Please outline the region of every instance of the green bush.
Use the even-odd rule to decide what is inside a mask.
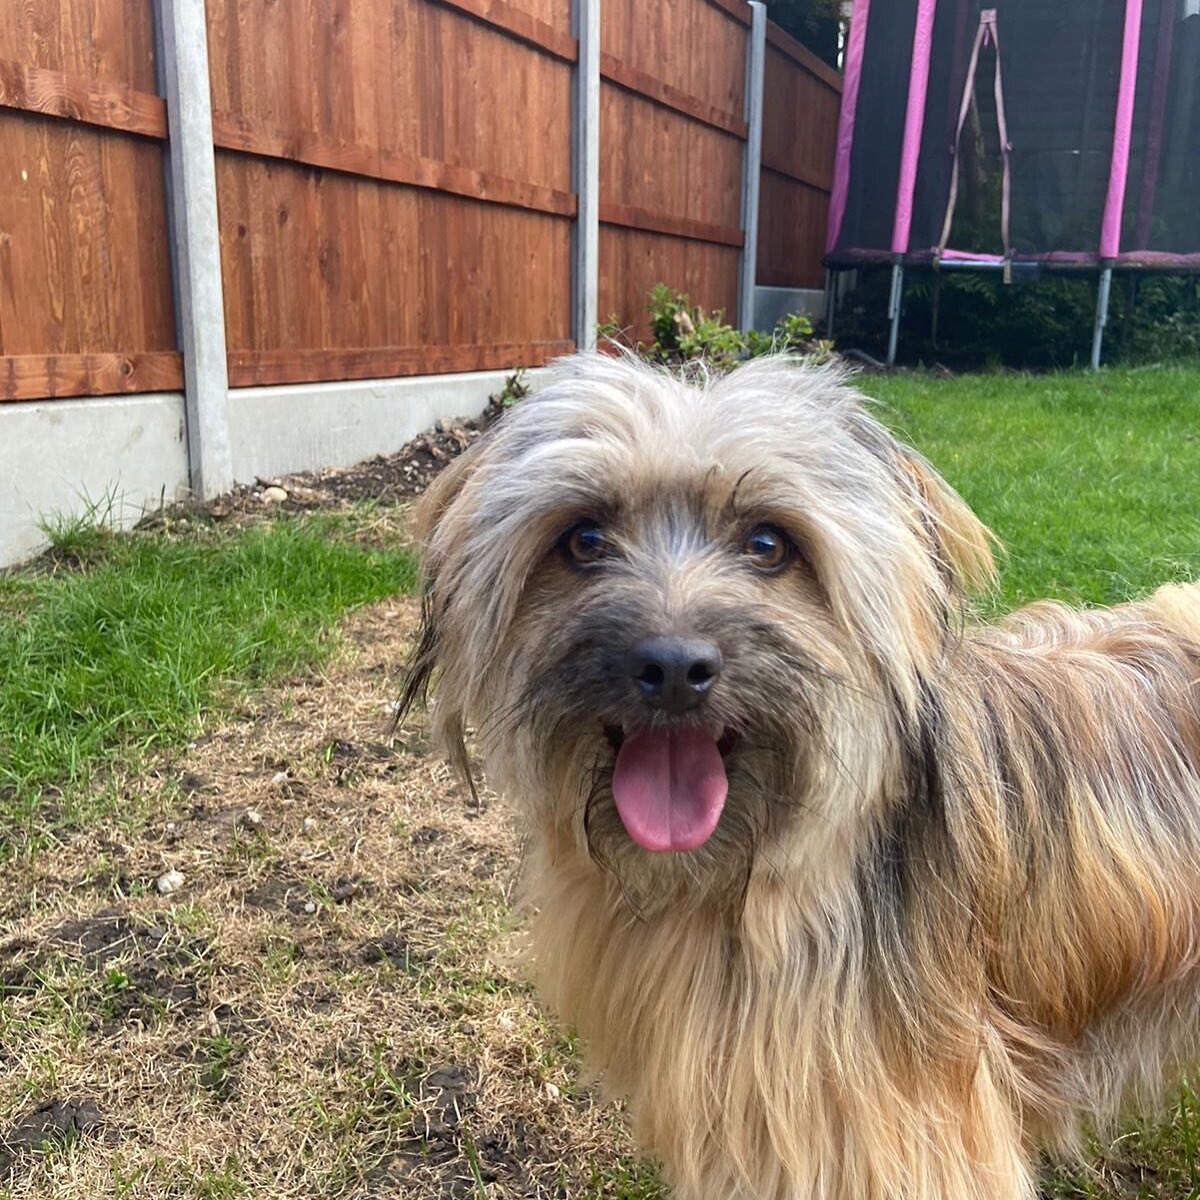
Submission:
[[[615,317],[597,327],[600,338],[631,347],[650,361],[669,364],[691,361],[702,361],[719,370],[726,370],[745,359],[776,351],[791,351],[827,358],[833,343],[815,339],[810,321],[802,313],[785,314],[770,333],[754,330],[745,333],[725,322],[723,310],[709,311],[691,304],[688,296],[659,282],[651,291],[647,308],[653,340],[649,343],[631,343],[625,338]]]

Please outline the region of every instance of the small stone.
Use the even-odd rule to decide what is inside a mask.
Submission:
[[[242,816],[242,823],[249,828],[254,829],[260,828],[262,824],[262,815],[256,810],[252,808],[246,810]]]
[[[306,816],[303,820],[302,825],[303,832],[310,834],[316,831],[318,824],[316,820],[310,816]]]
[[[280,787],[289,782],[290,776],[287,770],[276,771],[271,780],[271,785],[275,787]]]
[[[560,1090],[556,1085],[551,1082],[545,1082],[545,1090],[548,1097],[552,1100],[557,1101],[561,1095]]]
[[[288,493],[284,488],[274,485],[264,489],[261,495],[261,500],[265,503],[271,504],[280,503],[288,499]]]
[[[315,914],[317,910],[317,906],[315,902],[311,900],[304,903],[304,912],[310,915]]]
[[[176,869],[172,868],[157,878],[155,885],[160,894],[169,895],[179,890],[185,884],[185,876]]]

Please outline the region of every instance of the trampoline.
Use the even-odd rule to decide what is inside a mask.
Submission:
[[[888,363],[895,359],[906,268],[1001,271],[1006,281],[1045,270],[1094,272],[1099,276],[1091,364],[1099,365],[1113,270],[1196,272],[1200,265],[1200,0],[1001,0],[990,7],[964,0],[854,0],[845,51],[843,98],[838,131],[825,260],[831,273],[874,263],[891,263]],[[829,321],[836,289],[830,276]]]

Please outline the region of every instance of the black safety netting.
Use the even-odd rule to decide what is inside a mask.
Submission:
[[[896,182],[900,164],[916,7],[915,0],[894,0],[872,6],[864,52],[850,162],[849,181],[845,211],[834,257],[841,251],[851,251],[851,261],[862,251],[885,255],[891,242]]]
[[[976,0],[941,0],[935,5],[927,91],[906,259],[925,262],[941,249],[1071,266],[1097,263],[1111,168],[1126,11],[1126,0],[1006,0],[985,7]],[[1190,0],[1143,0],[1137,83],[1121,249],[1156,251],[1178,259],[1200,251],[1200,14],[1189,16]],[[917,9],[916,0],[895,0],[870,7],[851,155],[846,209],[829,263],[837,267],[890,256]],[[1002,129],[1010,147],[1008,218],[1004,221]],[[986,9],[996,14],[988,36],[979,33]],[[948,224],[955,157],[958,177]]]
[[[1171,256],[1200,254],[1200,85],[1200,4],[1177,0],[1144,0],[1129,171],[1123,213],[1121,250],[1124,260],[1171,267]]]

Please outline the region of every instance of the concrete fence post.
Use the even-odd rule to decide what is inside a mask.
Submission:
[[[572,184],[578,204],[572,239],[572,335],[579,350],[595,347],[598,313],[600,182],[599,173],[600,71],[600,0],[572,0],[572,26],[579,47],[572,88]]]
[[[208,499],[230,489],[233,483],[232,456],[227,416],[228,381],[205,11],[205,0],[157,0],[162,79],[167,103],[169,140],[168,148],[176,312],[185,379],[185,416],[190,489],[197,498]]]
[[[741,207],[741,223],[744,239],[739,262],[738,319],[739,328],[745,332],[753,327],[754,319],[760,184],[767,16],[765,4],[751,0],[752,21],[747,40],[745,84],[745,119],[748,129],[744,150]]]

